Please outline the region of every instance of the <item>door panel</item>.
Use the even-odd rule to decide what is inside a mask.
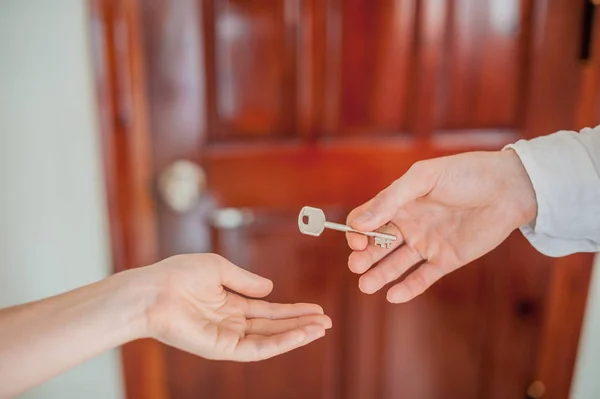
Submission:
[[[505,0],[479,1],[475,0],[456,0],[447,15],[445,45],[446,49],[442,69],[440,104],[439,128],[446,129],[519,128],[518,110],[522,105],[526,87],[523,83],[527,66],[527,52],[529,45],[533,1]]]
[[[580,8],[568,0],[453,0],[277,0],[154,0],[141,2],[155,171],[157,176],[176,159],[191,159],[205,171],[207,186],[194,210],[179,215],[163,205],[159,208],[161,255],[187,251],[215,251],[250,270],[274,280],[273,301],[317,301],[332,317],[335,325],[324,340],[280,357],[252,365],[211,362],[167,348],[168,387],[172,398],[438,398],[523,398],[528,384],[534,380],[548,284],[556,263],[536,253],[518,233],[490,254],[437,283],[428,293],[406,305],[386,304],[385,291],[368,297],[357,290],[357,278],[345,267],[349,251],[341,233],[327,232],[319,238],[300,236],[295,218],[302,205],[322,206],[331,220],[343,221],[348,211],[377,193],[419,160],[467,150],[493,150],[522,137],[571,127],[573,112],[576,95],[577,64],[557,52],[576,47],[576,35],[567,29],[557,40],[551,26],[573,26]],[[252,215],[248,222],[226,227],[213,221],[223,207]]]
[[[385,305],[384,329],[385,350],[383,359],[386,376],[383,387],[383,398],[435,398],[440,397],[463,398],[479,398],[479,383],[483,380],[485,371],[480,367],[485,341],[485,327],[487,322],[484,279],[487,271],[479,265],[473,264],[455,274],[409,305],[401,307]],[[436,381],[432,385],[429,381]]]
[[[488,316],[484,356],[480,367],[487,373],[481,384],[481,397],[498,399],[503,398],[524,398],[529,385],[539,377],[536,370],[538,357],[541,351],[540,338],[544,332],[544,315],[550,309],[547,301],[549,281],[559,267],[554,260],[531,251],[530,244],[517,232],[511,236],[505,244],[503,250],[497,250],[482,259],[490,272],[484,282],[486,293],[486,312]],[[561,395],[548,392],[548,396],[559,399]],[[563,358],[556,358],[560,362],[568,362]]]
[[[327,51],[333,51],[337,47],[341,54],[339,61],[326,56],[325,61],[330,68],[327,79],[340,79],[339,90],[327,92],[325,96],[336,96],[336,101],[339,105],[337,128],[329,133],[341,133],[348,134],[361,132],[370,136],[407,130],[411,96],[413,88],[410,83],[414,76],[414,47],[416,19],[416,6],[414,1],[383,1],[371,3],[360,0],[334,2],[329,0],[330,6],[326,11],[331,19],[337,17],[341,26],[331,25],[326,26],[330,35],[334,35],[339,40],[330,42]]]
[[[403,306],[385,304],[385,292],[368,297],[352,288],[348,306],[348,326],[356,326],[348,331],[348,357],[347,372],[349,376],[347,398],[523,398],[529,384],[533,381],[537,352],[537,342],[541,333],[547,283],[553,267],[553,260],[528,251],[529,244],[516,232],[499,249],[446,277],[420,297]]]
[[[207,81],[214,85],[214,122],[208,130],[210,140],[235,140],[258,138],[275,138],[293,133],[295,112],[295,44],[293,11],[290,10],[290,2],[217,0],[205,3],[202,11],[204,15],[207,51],[205,65],[214,64],[207,76]]]

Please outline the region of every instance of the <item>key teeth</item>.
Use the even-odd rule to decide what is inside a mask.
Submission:
[[[391,245],[391,243],[389,240],[378,237],[375,237],[374,241],[374,245],[386,249],[390,249]]]

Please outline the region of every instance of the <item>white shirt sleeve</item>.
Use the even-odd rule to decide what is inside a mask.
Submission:
[[[557,257],[579,252],[600,252],[600,126],[593,129],[587,128],[578,133],[569,131],[561,131],[550,135],[528,140],[521,140],[505,148],[512,148],[518,154],[530,178],[536,195],[538,207],[537,218],[531,224],[520,227],[521,232],[538,251],[546,255]]]

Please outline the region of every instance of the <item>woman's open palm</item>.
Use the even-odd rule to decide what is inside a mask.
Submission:
[[[319,305],[303,303],[291,304],[279,304],[251,298],[264,297],[274,288],[271,281],[238,267],[221,257],[213,254],[181,255],[169,258],[152,266],[155,272],[168,280],[167,287],[151,308],[149,318],[154,338],[174,347],[211,359],[242,361],[257,361],[275,356],[307,344],[323,336],[326,329],[331,328],[331,321]]]

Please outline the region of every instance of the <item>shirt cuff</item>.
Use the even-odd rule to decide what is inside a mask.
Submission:
[[[586,148],[574,132],[562,131],[551,135],[528,140],[521,140],[505,147],[516,152],[528,174],[535,192],[538,208],[537,217],[532,223],[520,227],[521,232],[538,251],[548,256],[558,257],[577,252],[595,252],[600,250],[600,245],[594,238],[600,236],[600,180],[594,164]]]

